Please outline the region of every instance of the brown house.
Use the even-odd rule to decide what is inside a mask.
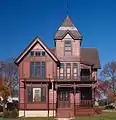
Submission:
[[[96,86],[97,78],[97,71],[100,67],[100,64],[98,52],[96,48],[81,48],[82,37],[78,29],[74,25],[70,17],[67,16],[55,34],[54,38],[55,48],[48,48],[46,44],[37,36],[27,47],[16,60],[15,62],[18,66],[19,76],[19,95],[20,105],[19,116],[25,115],[28,116],[47,116],[68,117],[72,117],[78,115],[92,114],[94,104],[95,100],[95,94],[94,94]]]

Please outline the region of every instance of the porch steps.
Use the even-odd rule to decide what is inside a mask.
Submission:
[[[61,108],[57,109],[57,117],[60,118],[68,118],[73,117],[73,109],[69,108]]]
[[[76,109],[76,116],[91,116],[95,115],[95,110],[92,108],[79,108],[81,109]]]

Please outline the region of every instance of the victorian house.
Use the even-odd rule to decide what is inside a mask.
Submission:
[[[19,83],[19,116],[25,115],[26,116],[46,116],[67,117],[71,117],[81,115],[87,115],[94,114],[94,108],[93,108],[95,100],[95,90],[97,82],[97,72],[100,67],[100,64],[98,52],[96,48],[81,48],[82,40],[82,36],[78,29],[77,29],[68,15],[66,17],[61,25],[58,29],[54,36],[54,48],[49,48],[41,39],[41,38],[37,36],[25,49],[17,58],[15,61],[18,67]]]

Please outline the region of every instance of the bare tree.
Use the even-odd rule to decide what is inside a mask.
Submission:
[[[0,64],[0,77],[2,77],[4,84],[6,84],[11,88],[12,92],[13,93],[18,92],[18,69],[16,65],[15,65],[13,61],[8,62],[10,61],[1,61]]]
[[[116,91],[116,61],[111,61],[113,62],[110,62],[105,65],[104,66],[100,74],[101,79],[105,81],[104,82],[108,85],[109,85],[109,89],[113,90],[111,91],[115,93]]]
[[[112,61],[108,63],[104,65],[104,66],[100,74],[100,79],[104,81],[104,84],[109,88],[106,88],[110,90],[109,91],[113,92],[109,95],[115,95],[116,93],[116,61]],[[108,95],[110,94],[108,93],[107,93]]]

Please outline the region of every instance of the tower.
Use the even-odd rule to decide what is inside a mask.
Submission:
[[[68,57],[72,58],[77,57],[75,58],[80,58],[80,45],[82,44],[80,44],[82,40],[82,37],[80,33],[73,23],[70,17],[67,15],[60,27],[58,28],[57,32],[56,32],[54,37],[56,48],[56,53],[57,57],[61,60],[63,57],[63,59]]]

